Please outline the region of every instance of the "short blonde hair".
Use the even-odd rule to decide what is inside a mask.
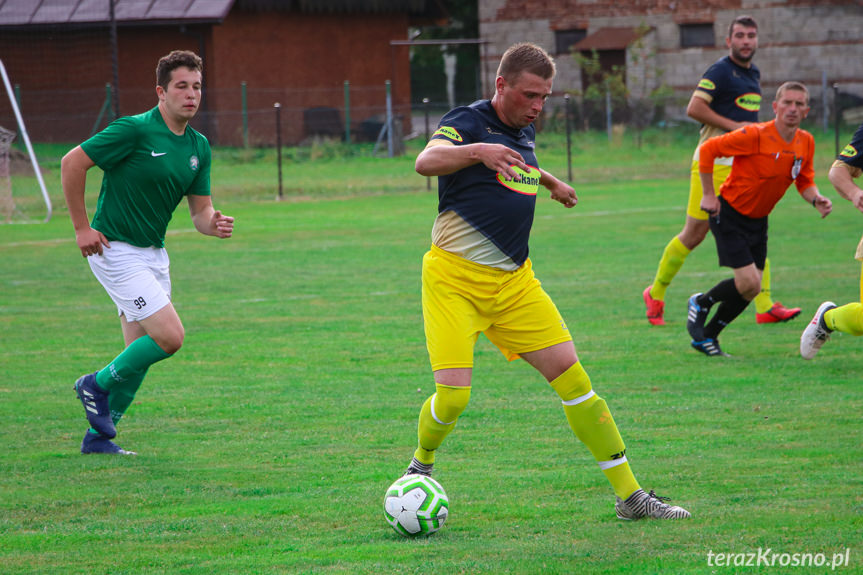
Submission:
[[[781,98],[785,91],[790,90],[800,91],[806,94],[806,99],[807,105],[809,102],[809,93],[807,87],[803,83],[795,81],[790,81],[782,84],[777,90],[774,100],[778,102],[780,98]]]
[[[528,72],[547,80],[554,77],[556,70],[555,64],[551,55],[538,45],[527,42],[515,44],[508,48],[502,57],[497,72],[497,76],[502,77],[509,82],[513,82],[522,72]]]

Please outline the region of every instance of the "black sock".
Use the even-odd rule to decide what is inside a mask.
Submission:
[[[716,339],[721,331],[746,309],[750,302],[741,296],[735,287],[734,294],[721,300],[719,306],[711,320],[705,327],[704,332],[705,338],[712,339]]]
[[[708,291],[695,300],[700,307],[710,308],[716,303],[729,300],[740,295],[736,288],[733,277],[720,282]]]

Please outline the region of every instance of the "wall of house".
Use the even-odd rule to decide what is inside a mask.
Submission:
[[[304,111],[316,107],[336,108],[340,122],[345,120],[345,80],[350,83],[350,120],[356,136],[364,125],[379,125],[376,119],[386,111],[386,81],[390,80],[394,112],[410,122],[410,73],[407,47],[390,47],[390,40],[405,40],[408,32],[407,15],[362,15],[271,13],[246,13],[234,11],[220,25],[213,28],[212,68],[208,86],[210,100],[222,113],[215,121],[220,142],[240,143],[242,138],[241,83],[246,81],[249,138],[252,144],[275,142],[274,102],[281,103],[282,137],[289,142],[299,142],[309,137],[309,129],[304,124]]]
[[[79,143],[95,130],[104,127],[113,116],[113,106],[104,109],[106,98],[106,84],[112,83],[113,75],[109,31],[105,27],[93,29],[46,29],[0,33],[0,53],[12,83],[18,87],[22,111],[31,141]],[[142,112],[156,105],[155,82],[155,68],[159,58],[173,49],[198,49],[198,40],[174,26],[154,28],[120,28],[118,35],[118,66],[120,115],[127,115]],[[5,95],[0,100],[0,125],[17,129],[12,110]]]
[[[350,119],[355,137],[378,135],[386,108],[386,81],[390,79],[394,112],[403,118],[402,131],[410,130],[410,71],[407,47],[390,48],[390,40],[405,40],[409,24],[406,14],[351,15],[242,12],[235,10],[220,25],[121,26],[118,31],[120,115],[143,112],[156,104],[155,68],[159,58],[174,49],[196,50],[204,59],[204,96],[201,109],[191,124],[218,145],[240,145],[244,142],[241,83],[246,81],[249,143],[270,145],[276,142],[274,102],[282,104],[282,137],[285,144],[297,144],[309,136],[308,126],[304,125],[304,110],[327,106],[343,124],[345,116],[345,81],[350,82]],[[102,110],[106,98],[105,87],[113,78],[108,27],[75,30],[67,28],[0,33],[0,52],[13,84],[18,84],[27,128],[33,141],[79,143],[114,117],[111,110]],[[0,98],[0,125],[15,129],[15,119],[7,98]],[[343,125],[336,128],[336,138],[344,135]]]
[[[555,30],[586,28],[589,33],[604,27],[638,26],[647,25],[654,30],[648,38],[654,54],[654,70],[657,80],[673,89],[666,112],[666,117],[684,119],[685,104],[701,75],[708,66],[728,53],[724,43],[728,25],[735,16],[745,13],[752,15],[759,24],[759,50],[754,60],[762,72],[762,87],[768,102],[782,82],[793,79],[806,82],[812,94],[814,107],[820,107],[824,99],[832,101],[832,85],[837,82],[843,92],[863,97],[863,67],[858,56],[863,48],[863,4],[844,0],[790,0],[780,3],[770,0],[716,0],[708,3],[698,0],[633,0],[625,3],[612,0],[479,0],[480,37],[490,41],[486,67],[493,71],[506,47],[517,41],[534,41],[553,52]],[[680,24],[714,22],[715,46],[680,49]],[[578,65],[570,55],[558,54],[555,59],[559,68],[554,90],[580,92],[582,88]],[[636,74],[627,81],[644,78],[645,70],[629,71]],[[770,107],[763,105],[762,114],[766,120]],[[485,85],[490,85],[494,78],[484,78]]]

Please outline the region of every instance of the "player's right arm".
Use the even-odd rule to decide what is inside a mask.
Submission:
[[[713,216],[718,215],[720,203],[715,193],[713,180],[714,160],[719,157],[730,157],[749,154],[757,150],[758,135],[754,129],[745,129],[739,131],[731,132],[711,138],[701,144],[698,151],[699,157],[699,173],[702,185],[703,195],[700,206],[702,210]]]
[[[860,170],[840,160],[836,160],[829,171],[828,177],[832,185],[842,197],[852,202],[859,211],[863,212],[863,190],[853,182],[854,171],[859,175]]]
[[[691,97],[686,111],[688,116],[700,123],[720,128],[725,131],[729,132],[744,126],[750,122],[740,122],[732,120],[721,115],[716,112],[710,107],[709,101],[710,96],[700,90],[695,90]]]
[[[457,146],[450,141],[441,139],[432,139],[418,156],[415,165],[415,171],[424,176],[439,176],[448,175],[481,162],[496,173],[503,173],[506,179],[515,180],[519,179],[518,174],[511,167],[515,166],[527,172],[531,169],[520,154],[501,144],[476,143]]]
[[[715,191],[713,180],[713,173],[701,172],[699,174],[702,185],[702,189],[703,195],[700,204],[700,209],[710,215],[715,217],[718,213],[720,204]]]
[[[77,245],[81,251],[83,257],[103,253],[103,246],[110,247],[108,240],[102,233],[91,228],[87,213],[85,202],[86,176],[88,170],[95,165],[79,145],[64,156],[61,162],[61,180],[64,196],[75,231]]]

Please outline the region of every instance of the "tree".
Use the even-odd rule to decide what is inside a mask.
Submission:
[[[656,51],[648,46],[646,39],[652,28],[643,22],[636,30],[635,38],[626,49],[628,62],[634,69],[627,70],[625,65],[603,66],[600,55],[594,49],[589,56],[581,53],[573,55],[582,71],[584,89],[582,95],[584,128],[605,126],[607,96],[612,107],[612,121],[616,123],[626,123],[635,128],[637,146],[641,146],[641,133],[655,118],[658,110],[663,110],[665,101],[674,92],[662,80],[663,72],[654,65]],[[627,78],[634,85],[628,85]]]
[[[441,103],[447,102],[446,77],[444,70],[444,54],[454,55],[456,59],[455,90],[455,98],[458,103],[469,103],[482,96],[479,92],[480,80],[480,53],[478,45],[453,45],[442,46],[412,46],[411,51],[411,86],[412,100],[414,104],[421,103],[423,98],[429,98],[432,102]],[[477,0],[442,0],[442,4],[449,16],[446,26],[428,26],[415,29],[412,33],[412,38],[420,40],[473,39],[479,36],[478,4]]]

